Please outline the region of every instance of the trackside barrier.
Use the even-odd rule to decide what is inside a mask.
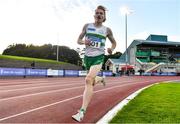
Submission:
[[[64,75],[64,70],[58,70],[58,76],[59,76],[63,77]],[[53,76],[53,75],[52,74],[52,76]]]
[[[64,70],[64,76],[73,76],[78,77],[79,75],[79,71],[77,70]]]
[[[31,76],[36,76],[53,77],[69,77],[73,76],[76,77],[81,76],[85,76],[87,75],[87,71],[83,70],[60,70],[44,69],[40,69],[24,68],[4,68],[0,67],[0,77],[17,76],[24,76],[22,77]],[[150,73],[152,72],[146,72],[148,73],[144,73],[141,75],[148,76],[176,76],[180,75],[179,73],[171,72],[156,72]],[[112,71],[102,71],[97,74],[100,76],[104,76],[102,75],[109,76],[113,76],[113,75]]]
[[[58,76],[58,70],[47,69],[47,76]]]
[[[47,76],[47,69],[25,69],[25,73],[26,71],[25,76]]]
[[[105,75],[106,76],[112,76],[113,75],[112,71],[102,71],[102,75],[101,76]]]
[[[161,72],[163,73],[158,72],[154,73],[149,72],[142,74],[145,76],[177,76],[177,73],[173,72]]]
[[[79,76],[86,76],[87,75],[87,71],[81,70],[79,72]]]
[[[25,74],[25,69],[21,68],[0,68],[0,76],[24,76]]]
[[[23,68],[4,68],[0,67],[0,77],[17,76],[24,76],[22,77],[31,76],[36,76],[53,77],[72,77],[85,76],[87,75],[87,71],[83,70],[60,70],[44,69],[39,69]],[[110,71],[102,71],[97,75],[101,76],[105,75],[106,76],[112,76],[112,72]]]

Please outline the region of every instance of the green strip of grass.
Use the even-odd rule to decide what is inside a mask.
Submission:
[[[65,62],[58,62],[54,60],[40,59],[36,58],[24,57],[15,56],[5,55],[0,55],[0,59],[4,59],[15,60],[26,61],[30,61],[30,62],[34,61],[39,62],[48,63],[61,64],[65,64]]]
[[[163,83],[157,84],[143,91],[136,97],[131,101],[120,111],[118,113],[110,122],[111,123],[180,123],[180,83],[175,82],[173,83]]]

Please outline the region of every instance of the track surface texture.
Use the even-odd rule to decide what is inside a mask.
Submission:
[[[84,89],[85,77],[62,77],[58,78],[38,78],[16,79],[0,79],[0,123],[78,123],[72,119],[71,116],[76,113],[81,105],[82,101],[82,96]],[[96,122],[111,109],[125,98],[134,92],[141,88],[151,84],[163,81],[180,80],[180,77],[176,76],[124,76],[120,77],[107,77],[106,80],[107,84],[105,87],[101,84],[97,84],[94,88],[94,94],[92,99],[87,110],[86,114],[82,123],[94,123]]]

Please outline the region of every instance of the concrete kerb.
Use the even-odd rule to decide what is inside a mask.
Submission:
[[[152,86],[153,85],[158,84],[160,83],[154,83],[156,84],[152,84],[142,88],[133,93],[126,98],[118,104],[106,114],[97,122],[95,123],[98,124],[108,124],[108,123],[117,113],[119,111],[126,105],[128,104],[130,100],[134,99],[137,95],[145,89]]]

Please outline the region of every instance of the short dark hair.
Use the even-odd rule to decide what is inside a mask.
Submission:
[[[97,6],[96,10],[99,9],[103,10],[104,12],[105,17],[104,18],[103,22],[107,21],[106,20],[106,11],[107,11],[106,7],[105,7],[101,5]]]
[[[107,9],[103,6],[101,5],[100,5],[96,7],[98,8],[96,9],[100,9],[104,11],[105,13]]]

